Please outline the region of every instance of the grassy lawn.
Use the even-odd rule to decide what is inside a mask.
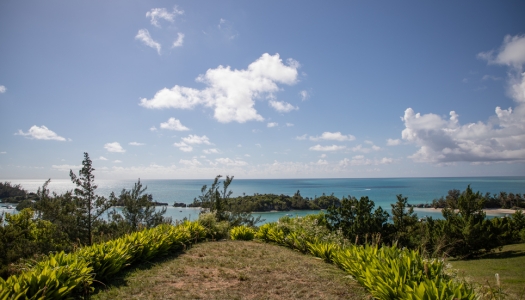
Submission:
[[[455,261],[451,260],[452,267],[459,270],[459,275],[467,278],[476,283],[486,287],[490,285],[493,289],[497,287],[496,283],[495,274],[499,274],[502,291],[507,295],[504,299],[525,299],[525,243],[520,244],[503,246],[502,252],[498,251],[486,255],[479,259],[462,261]]]
[[[346,277],[346,273],[333,265],[324,262],[311,256],[302,254],[286,248],[264,243],[236,241],[223,241],[198,244],[177,257],[170,257],[131,269],[115,279],[103,290],[99,290],[92,298],[97,299],[298,299],[369,299],[368,295],[360,285]]]

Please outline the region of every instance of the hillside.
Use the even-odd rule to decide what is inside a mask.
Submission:
[[[365,299],[369,297],[361,286],[348,278],[346,273],[335,266],[308,255],[304,255],[286,248],[264,243],[236,241],[213,242],[200,243],[176,257],[170,257],[148,264],[143,264],[126,272],[108,284],[107,288],[93,295],[93,299],[263,299]]]

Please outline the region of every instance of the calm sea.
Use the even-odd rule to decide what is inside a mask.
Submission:
[[[396,178],[336,179],[234,179],[230,187],[234,196],[248,195],[269,193],[291,195],[299,191],[303,197],[313,197],[333,194],[338,197],[354,196],[358,198],[362,196],[368,196],[377,205],[390,210],[390,204],[394,203],[398,194],[408,197],[409,203],[415,204],[422,203],[431,203],[433,199],[446,195],[448,190],[455,189],[464,190],[469,184],[474,191],[497,193],[501,192],[525,194],[525,177],[462,177],[458,178]],[[147,192],[153,195],[154,200],[171,204],[175,202],[190,203],[198,196],[203,185],[211,185],[212,180],[142,180],[143,185],[147,187]],[[98,185],[97,194],[107,196],[113,191],[118,195],[122,189],[131,189],[135,182],[123,180],[95,180]],[[197,218],[199,210],[190,208],[176,208],[169,206],[166,215],[179,219],[186,217],[193,219]],[[73,189],[74,185],[68,180],[53,180],[48,187],[51,191],[61,193]],[[290,212],[275,212],[256,214],[261,216],[268,222],[277,220],[281,216],[288,214],[302,216],[313,211],[294,211]],[[21,184],[24,189],[35,192],[46,180],[7,180],[14,184]],[[441,214],[437,212],[419,212],[421,216],[439,217]],[[2,207],[0,210],[11,211]]]

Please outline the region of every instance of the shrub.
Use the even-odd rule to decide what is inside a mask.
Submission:
[[[244,225],[243,225],[232,228],[230,232],[230,236],[232,240],[253,240],[255,236],[255,230],[251,228]]]

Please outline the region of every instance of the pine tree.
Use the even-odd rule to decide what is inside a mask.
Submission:
[[[77,206],[77,225],[82,237],[81,242],[82,242],[92,246],[94,225],[99,221],[100,216],[113,206],[113,203],[104,197],[94,194],[97,187],[94,183],[94,177],[93,172],[96,170],[92,167],[92,163],[87,152],[85,152],[84,155],[83,166],[79,173],[78,178],[70,169],[70,177],[72,181],[77,187],[74,191],[75,198]]]

